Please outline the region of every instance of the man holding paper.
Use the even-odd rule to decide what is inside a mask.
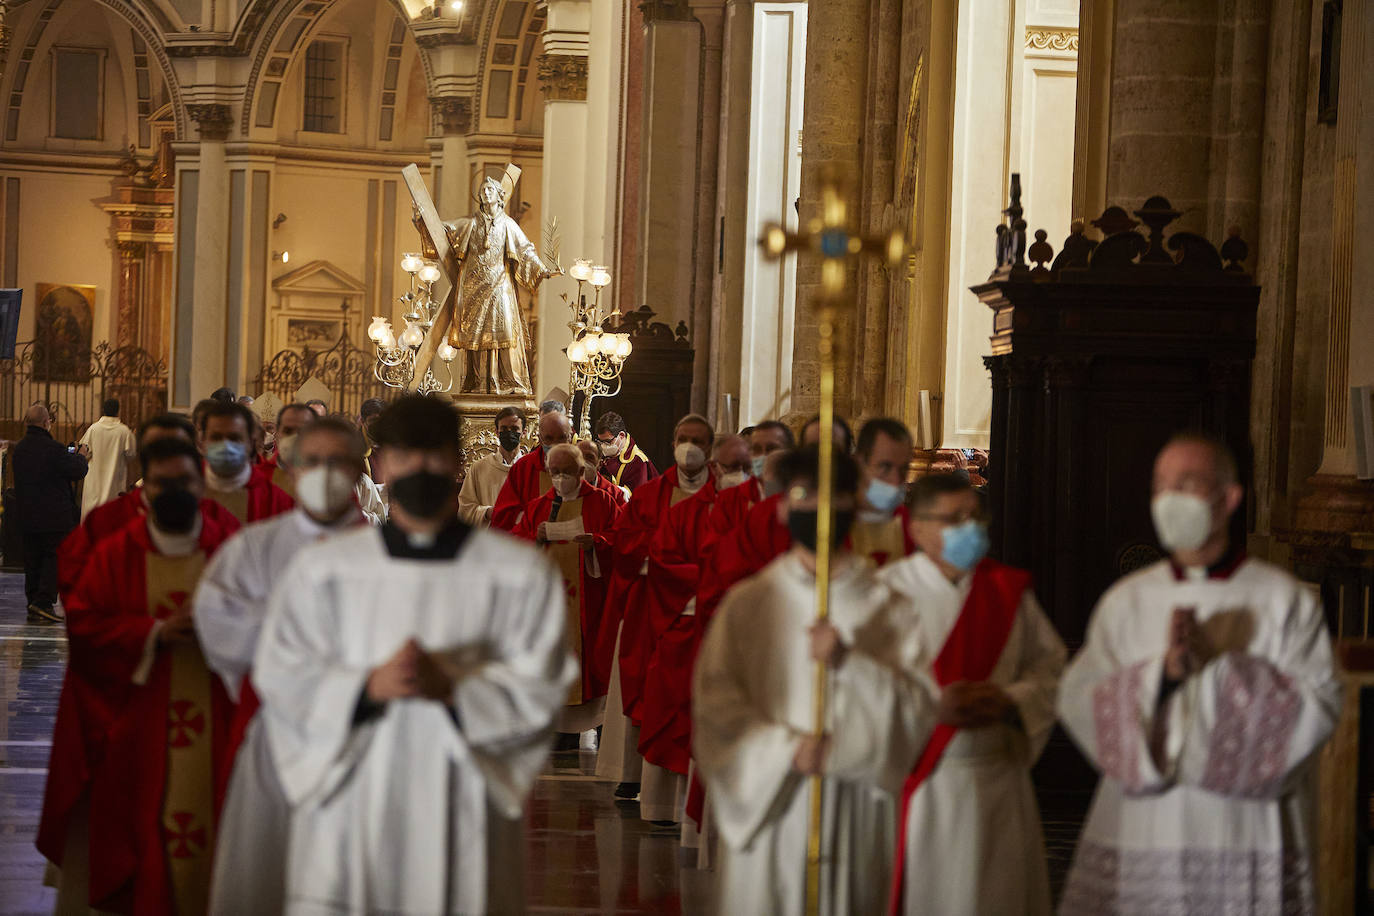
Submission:
[[[558,443],[549,450],[547,463],[552,483],[548,491],[528,506],[514,534],[540,544],[562,575],[567,599],[567,635],[569,647],[582,664],[582,675],[571,688],[557,727],[562,736],[559,746],[573,741],[571,736],[582,733],[587,750],[595,747],[593,731],[602,721],[607,685],[585,660],[605,601],[611,561],[609,536],[619,510],[610,494],[585,480],[583,458],[576,446]]]

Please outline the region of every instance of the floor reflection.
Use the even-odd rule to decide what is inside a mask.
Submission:
[[[676,831],[657,830],[639,819],[637,805],[613,801],[613,784],[594,779],[595,754],[582,751],[556,755],[536,786],[529,808],[527,874],[529,911],[536,913],[604,913],[705,914],[709,874],[685,866]],[[27,623],[21,575],[0,574],[0,797],[0,914],[51,914],[56,894],[42,884],[44,861],[32,846],[39,816],[53,724],[66,657],[66,640],[61,625]]]

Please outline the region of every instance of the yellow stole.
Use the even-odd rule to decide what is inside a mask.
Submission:
[[[548,542],[547,551],[562,575],[565,586],[567,616],[565,630],[569,650],[582,662],[581,599],[580,575],[582,560],[582,551],[575,542]],[[575,500],[564,500],[547,521],[553,522],[574,520],[582,516],[583,500],[579,498]],[[582,677],[574,679],[565,705],[578,705],[583,702],[582,687]]]
[[[272,479],[272,483],[281,489],[295,500],[296,494],[294,488],[294,482],[290,474],[284,468],[277,466],[274,470]]]
[[[204,912],[208,906],[215,830],[213,807],[214,796],[212,678],[198,645],[191,643],[174,645],[170,651],[170,682],[167,715],[167,756],[161,820],[167,865],[176,912],[184,914]],[[184,557],[168,557],[149,551],[146,558],[146,586],[149,615],[163,619],[183,611],[188,605],[206,562],[203,551]]]
[[[675,506],[680,502],[695,494],[689,493],[677,487],[674,487],[670,499],[670,507]]]
[[[885,520],[877,522],[856,520],[851,530],[850,541],[853,554],[862,558],[872,566],[877,567],[892,562],[905,556],[905,545],[901,519],[898,515]]]
[[[206,487],[206,496],[222,506],[228,511],[242,524],[246,524],[248,520],[248,496],[246,487],[225,493]]]

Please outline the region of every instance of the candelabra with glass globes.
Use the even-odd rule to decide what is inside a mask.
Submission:
[[[433,297],[432,287],[442,276],[439,266],[415,253],[407,253],[402,257],[401,268],[409,277],[409,289],[397,299],[405,309],[403,330],[397,336],[387,318],[375,316],[367,331],[368,336],[374,343],[377,355],[374,376],[390,388],[409,389],[414,381],[417,355],[432,327],[440,305]],[[435,356],[444,363],[448,378],[447,384],[441,384],[429,366],[416,390],[419,394],[446,393],[453,389],[452,363],[458,351],[445,341],[436,349]]]
[[[600,295],[612,280],[609,267],[594,265],[587,259],[578,259],[567,272],[578,284],[576,298],[570,301],[564,296],[572,312],[572,321],[568,324],[573,337],[565,352],[571,364],[570,393],[574,400],[579,392],[583,395],[580,412],[579,435],[587,439],[591,436],[590,419],[592,401],[599,397],[614,397],[621,389],[621,375],[626,359],[631,355],[633,347],[628,334],[603,331],[603,323],[610,324],[621,315],[618,309],[604,316],[600,312]],[[588,304],[583,292],[584,284],[590,285],[594,291],[592,303]]]

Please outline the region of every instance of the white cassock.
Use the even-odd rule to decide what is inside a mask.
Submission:
[[[1103,776],[1079,842],[1061,906],[1065,914],[1315,913],[1309,818],[1315,813],[1312,759],[1332,731],[1342,703],[1327,632],[1316,596],[1284,570],[1248,558],[1227,578],[1208,578],[1204,569],[1177,573],[1165,560],[1123,579],[1105,593],[1092,615],[1084,648],[1063,675],[1058,706],[1061,720]],[[1191,607],[1218,654],[1160,705],[1158,699],[1173,609]]]
[[[815,618],[814,578],[791,551],[730,591],[709,627],[696,664],[693,681],[694,756],[711,799],[711,809],[721,840],[716,912],[796,914],[803,911],[811,781],[793,771],[793,759],[801,737],[812,732],[814,677],[808,630]],[[831,621],[851,650],[829,679],[829,729],[833,742],[825,779],[823,826],[827,867],[822,876],[822,913],[871,914],[886,910],[896,817],[893,799],[923,746],[928,692],[906,677],[902,660],[914,658],[916,632],[891,621],[886,593],[868,569],[855,563],[832,577]]]
[[[273,760],[292,813],[286,912],[293,914],[356,913],[505,913],[523,911],[523,804],[549,753],[554,721],[578,668],[565,647],[563,581],[536,548],[494,531],[472,530],[451,559],[394,556],[381,530],[363,529],[302,550],[275,591],[254,666],[253,682],[272,715],[266,720]],[[369,671],[392,657],[411,637],[438,656],[457,682],[449,704],[420,699],[394,700],[377,709],[362,701]]]
[[[1016,705],[1021,726],[999,725],[957,731],[934,769],[912,796],[904,827],[906,834],[904,913],[949,916],[985,914],[1049,914],[1051,905],[1042,829],[1030,773],[1054,726],[1056,689],[1067,651],[1029,588],[1023,593],[1006,644],[988,680],[1002,688]],[[932,691],[927,734],[938,723],[933,714],[939,695],[932,668],[963,608],[973,581],[972,573],[953,584],[925,554],[918,553],[883,568],[878,574],[916,621],[921,653],[916,665]]]
[[[319,525],[299,507],[289,512],[245,527],[220,547],[200,580],[194,600],[194,624],[209,667],[223,682],[231,698],[239,702],[241,681],[251,668],[271,591],[301,547],[351,529],[364,519],[355,511],[331,526]],[[225,914],[281,912],[284,901],[289,808],[273,769],[263,719],[271,711],[262,707],[247,728],[235,760],[219,822],[209,912]]]
[[[468,469],[460,492],[458,515],[466,524],[476,527],[486,527],[490,522],[488,515],[508,477],[512,465],[527,453],[521,447],[509,464],[504,461],[499,450],[476,461]]]

